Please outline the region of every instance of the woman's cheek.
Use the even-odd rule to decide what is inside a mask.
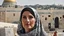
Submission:
[[[34,26],[35,24],[35,19],[32,19],[31,24],[31,26]]]

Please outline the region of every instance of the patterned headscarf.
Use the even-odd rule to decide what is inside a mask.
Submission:
[[[20,36],[47,36],[47,33],[44,31],[43,24],[41,24],[40,18],[38,12],[34,9],[30,7],[26,7],[21,11],[20,18],[20,25],[19,23],[17,32],[19,35]],[[21,21],[22,19],[22,14],[25,12],[23,11],[28,11],[33,15],[36,20],[34,28],[30,31],[31,32],[25,33],[24,27],[23,29]]]

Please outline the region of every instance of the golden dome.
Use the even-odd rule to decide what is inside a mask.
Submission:
[[[16,2],[16,0],[4,0],[4,2]]]

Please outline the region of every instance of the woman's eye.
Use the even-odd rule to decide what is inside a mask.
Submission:
[[[29,15],[29,19],[32,19],[34,17],[30,16]]]
[[[23,16],[24,19],[26,19],[26,16]]]

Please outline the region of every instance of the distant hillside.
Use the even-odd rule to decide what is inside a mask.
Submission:
[[[52,8],[57,9],[64,9],[64,6],[62,5],[54,5],[56,4],[50,5],[41,5],[37,4],[35,5],[26,5],[23,7],[28,7],[29,6],[34,8],[37,9],[37,8],[42,9],[48,9]]]

